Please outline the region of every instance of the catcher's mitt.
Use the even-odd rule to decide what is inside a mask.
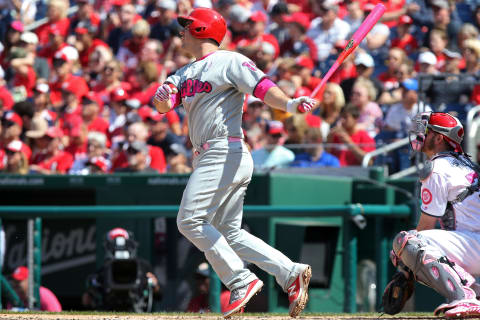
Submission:
[[[410,271],[408,280],[403,272],[397,272],[393,277],[386,287],[382,297],[382,303],[384,312],[388,314],[393,315],[399,313],[403,308],[405,304],[411,296],[414,290],[414,285],[415,283],[413,275]]]

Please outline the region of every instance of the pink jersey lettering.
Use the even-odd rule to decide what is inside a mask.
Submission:
[[[198,93],[202,93],[203,92],[208,93],[212,91],[212,85],[207,81],[204,82],[196,79],[195,80],[191,79],[187,79],[186,81],[182,83],[180,88],[181,96],[182,98],[187,97],[191,97]]]

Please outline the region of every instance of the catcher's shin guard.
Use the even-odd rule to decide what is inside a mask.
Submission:
[[[393,243],[393,250],[395,254],[413,273],[418,281],[432,288],[447,299],[447,304],[451,304],[456,301],[476,298],[475,292],[470,287],[475,281],[473,276],[441,254],[436,248],[427,244],[416,230],[407,231],[402,231],[396,236]]]

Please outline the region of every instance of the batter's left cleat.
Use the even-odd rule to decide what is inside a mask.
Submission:
[[[296,279],[290,285],[287,290],[290,305],[289,306],[289,312],[290,316],[294,318],[298,316],[302,312],[306,305],[308,300],[308,287],[310,279],[312,275],[311,267],[308,265],[301,265],[300,272]]]
[[[260,291],[263,285],[263,281],[257,279],[244,286],[233,290],[231,292],[229,303],[224,312],[223,311],[223,315],[225,319],[229,319],[233,315],[240,313],[242,309],[246,304],[254,295]]]
[[[453,308],[446,311],[444,316],[448,319],[452,319],[459,318],[459,319],[470,318],[475,317],[476,318],[480,316],[480,304],[477,302],[469,302],[465,301],[467,302],[462,302],[457,305]]]

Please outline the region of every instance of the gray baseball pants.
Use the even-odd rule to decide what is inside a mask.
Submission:
[[[253,172],[253,163],[249,150],[243,141],[230,142],[225,138],[208,141],[208,146],[199,152],[193,163],[194,170],[184,191],[177,219],[177,225],[180,232],[205,254],[208,261],[223,283],[231,290],[244,286],[257,278],[251,271],[244,267],[242,260],[254,264],[275,277],[277,282],[284,291],[298,274],[297,265],[279,251],[273,248],[260,239],[241,229],[244,197]]]

